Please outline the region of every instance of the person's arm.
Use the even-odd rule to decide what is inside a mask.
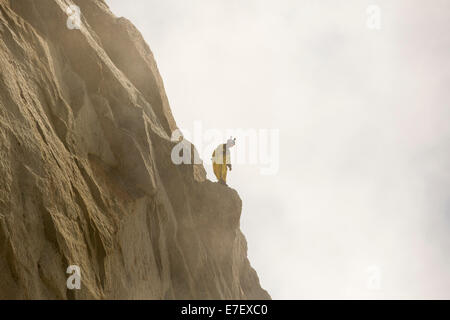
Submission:
[[[228,147],[227,149],[225,144],[224,146],[225,150],[224,154],[225,162],[227,166],[230,171],[232,170],[232,167],[230,159],[230,153],[228,149]]]

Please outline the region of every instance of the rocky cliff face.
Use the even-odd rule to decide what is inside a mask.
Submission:
[[[128,20],[113,16],[105,3],[99,0],[0,0],[0,298],[25,299],[211,299],[269,299],[269,295],[260,286],[258,278],[247,258],[246,241],[239,228],[241,201],[236,191],[205,179],[205,172],[201,165],[174,165],[169,157],[174,144],[169,138],[176,127],[152,53],[140,34]],[[81,290],[68,290],[66,269],[71,265],[78,265],[81,271]],[[68,29],[66,8],[73,3],[81,8],[81,29]]]

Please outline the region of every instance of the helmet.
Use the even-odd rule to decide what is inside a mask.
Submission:
[[[228,146],[226,147],[231,147],[235,145],[236,141],[236,138],[233,139],[231,136],[229,140],[228,138],[226,145]]]

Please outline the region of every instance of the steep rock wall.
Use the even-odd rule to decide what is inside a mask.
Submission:
[[[128,20],[114,16],[103,1],[97,0],[0,0],[0,299],[269,299],[267,292],[260,287],[259,281],[247,258],[246,241],[239,227],[242,203],[236,191],[207,180],[202,165],[174,165],[169,159],[174,144],[169,137],[176,127],[153,55],[140,34]],[[72,4],[80,6],[82,14],[81,30],[68,30],[66,8]],[[66,286],[68,265],[78,265],[81,270],[81,290],[69,290]]]

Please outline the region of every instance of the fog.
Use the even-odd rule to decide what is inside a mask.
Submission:
[[[164,0],[106,0],[113,12],[132,21],[144,36],[155,56],[177,124],[182,129],[193,130],[194,123],[200,121],[205,130],[254,129],[279,130],[279,171],[271,175],[261,174],[261,164],[236,164],[229,173],[228,184],[238,191],[243,201],[241,227],[248,240],[250,261],[258,273],[262,285],[274,299],[329,298],[450,298],[450,131],[449,126],[450,40],[449,1],[437,0],[429,3],[417,0],[391,1],[282,0],[278,1]],[[380,29],[368,29],[366,8],[373,4],[380,8]],[[204,158],[209,180],[215,180],[208,158]],[[239,152],[239,137],[234,152]]]

